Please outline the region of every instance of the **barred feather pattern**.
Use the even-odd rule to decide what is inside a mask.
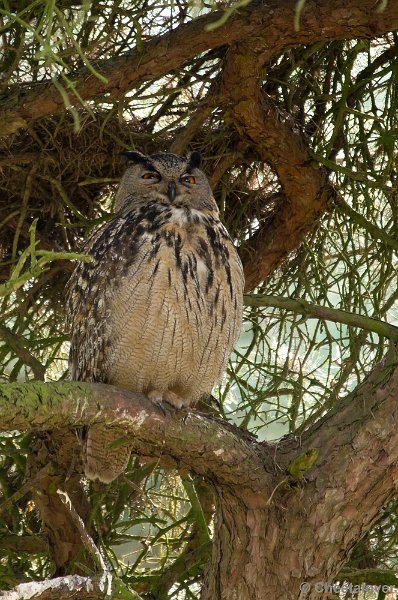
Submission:
[[[220,220],[214,200],[204,203],[201,208],[194,208],[184,199],[174,204],[165,202],[157,196],[152,200],[146,199],[124,203],[123,209],[88,240],[83,251],[92,258],[91,262],[78,263],[68,287],[68,320],[71,333],[70,372],[72,379],[110,383],[137,392],[171,392],[183,400],[185,405],[194,405],[200,398],[209,393],[222,376],[230,353],[240,331],[242,314],[243,276],[241,263],[228,233]],[[125,434],[119,430],[115,431],[99,425],[89,428],[85,450],[85,468],[87,476],[107,482],[113,480],[126,466],[131,449],[128,443],[112,447],[113,442]]]

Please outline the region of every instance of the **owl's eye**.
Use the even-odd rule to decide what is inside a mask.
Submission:
[[[150,179],[158,180],[160,179],[160,175],[156,172],[147,172],[142,175],[142,178],[147,180]]]
[[[188,175],[183,175],[181,178],[181,182],[184,183],[190,184],[192,185],[196,183],[196,179],[193,175],[187,174]]]

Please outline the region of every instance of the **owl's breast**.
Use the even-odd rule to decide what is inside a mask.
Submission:
[[[240,261],[229,238],[220,222],[193,218],[189,220],[177,222],[172,210],[169,218],[165,219],[157,228],[146,227],[132,243],[140,249],[133,256],[127,257],[110,299],[108,328],[110,341],[107,362],[107,381],[137,391],[163,390],[170,389],[182,397],[195,402],[204,394],[209,392],[220,377],[239,331],[241,319],[243,282]]]

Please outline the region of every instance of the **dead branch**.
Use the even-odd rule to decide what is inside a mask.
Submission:
[[[29,600],[34,598],[36,600],[67,600],[71,599],[82,600],[96,600],[121,597],[112,593],[114,590],[111,582],[107,581],[99,577],[85,577],[73,575],[37,582],[24,583],[17,586],[12,590],[0,593],[0,600]],[[142,598],[138,594],[125,588],[122,597],[128,600],[139,600]]]

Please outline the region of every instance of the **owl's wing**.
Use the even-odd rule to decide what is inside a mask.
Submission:
[[[115,218],[92,235],[86,242],[81,251],[91,257],[91,261],[78,263],[66,287],[67,326],[71,334],[71,343],[69,359],[69,371],[72,380],[106,382],[106,373],[107,351],[110,345],[109,333],[109,311],[110,299],[114,291],[116,283],[123,275],[124,266],[134,261],[138,248],[134,236],[134,223],[121,218]]]
[[[137,237],[139,230],[133,214],[128,218],[114,218],[88,239],[81,251],[91,257],[91,262],[82,262],[77,265],[67,286],[67,322],[71,335],[71,344],[69,358],[69,370],[71,380],[107,382],[107,366],[112,350],[112,342],[110,322],[110,304],[119,282],[125,273],[126,265],[131,265],[140,253]],[[123,437],[124,432],[101,425],[95,425],[84,431],[83,442],[83,464],[87,477],[109,483],[125,470],[131,453],[131,446],[127,444],[113,449],[112,445],[116,439]]]

